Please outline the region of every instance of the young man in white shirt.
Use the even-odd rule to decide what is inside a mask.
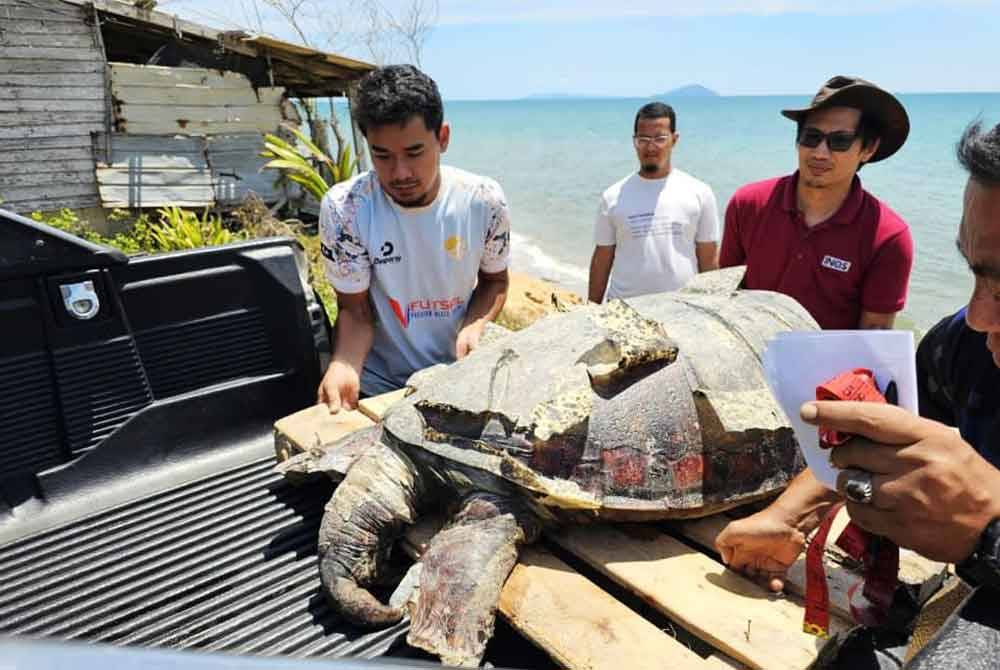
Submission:
[[[594,231],[595,249],[591,260],[588,293],[589,301],[599,303],[605,300],[680,289],[697,273],[718,269],[719,211],[713,192],[706,184],[671,165],[672,151],[679,138],[674,110],[664,103],[654,102],[641,107],[635,118],[633,140],[641,169],[608,188],[602,196]]]
[[[374,169],[333,187],[321,202],[320,232],[328,279],[337,292],[339,312],[332,361],[318,389],[318,400],[335,412],[342,407],[355,408],[360,396],[379,394],[402,386],[415,370],[463,357],[477,345],[485,324],[499,315],[507,294],[511,228],[504,194],[496,181],[439,164],[448,145],[451,128],[443,120],[443,105],[435,82],[412,65],[379,67],[361,81],[355,108],[356,120],[368,142]]]

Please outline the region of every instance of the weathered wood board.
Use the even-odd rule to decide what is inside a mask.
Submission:
[[[25,2],[0,4],[0,154],[9,149],[19,151],[16,160],[9,156],[0,159],[0,197],[4,208],[26,214],[38,209],[55,210],[63,207],[88,208],[100,205],[93,163],[81,164],[78,151],[60,152],[63,147],[90,147],[91,133],[103,130],[105,123],[105,57],[95,40],[93,28],[86,22],[87,13],[84,8],[56,0],[34,0]],[[60,166],[58,177],[52,166]]]
[[[328,445],[358,429],[372,425],[371,419],[356,411],[342,411],[332,415],[326,405],[315,405],[278,420],[274,426],[276,457],[279,462],[285,460],[292,455],[314,447]]]
[[[378,421],[385,412],[394,404],[405,397],[411,389],[404,388],[398,390],[360,400],[358,410],[374,421]]]
[[[261,132],[212,136],[207,139],[207,156],[212,174],[216,198],[219,203],[225,205],[236,205],[242,202],[249,192],[253,191],[266,202],[275,202],[283,196],[283,189],[275,186],[276,172],[272,170],[263,170],[264,165],[270,160],[259,156],[264,147],[264,140]]]

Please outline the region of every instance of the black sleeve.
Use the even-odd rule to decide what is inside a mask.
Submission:
[[[951,369],[951,342],[954,328],[955,316],[950,316],[942,320],[931,329],[920,342],[916,355],[916,369],[918,392],[919,412],[921,416],[953,426],[956,424],[953,382],[949,373]]]

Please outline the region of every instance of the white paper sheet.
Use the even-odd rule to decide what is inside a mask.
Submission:
[[[771,389],[790,421],[806,462],[818,480],[835,490],[838,470],[829,462],[829,451],[819,448],[818,429],[800,420],[799,409],[802,404],[815,399],[816,387],[842,372],[857,368],[871,369],[880,388],[883,392],[890,380],[897,382],[899,406],[917,413],[917,392],[913,335],[911,331],[858,331],[783,332],[770,341],[764,354],[765,375]]]

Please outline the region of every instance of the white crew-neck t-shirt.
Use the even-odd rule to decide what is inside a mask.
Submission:
[[[441,186],[435,202],[420,208],[402,208],[383,191],[373,170],[334,186],[322,199],[320,215],[321,248],[325,261],[327,277],[336,291],[349,294],[369,290],[375,321],[373,346],[365,361],[361,382],[362,393],[373,395],[401,387],[413,372],[431,365],[455,361],[455,343],[480,271],[493,274],[507,268],[510,250],[510,222],[505,197],[496,181],[447,166],[440,166]]]
[[[718,207],[714,195],[709,185],[674,167],[665,178],[647,179],[635,173],[608,188],[601,197],[594,235],[596,246],[616,246],[607,295],[608,299],[681,289],[698,271],[695,243],[719,241]]]

